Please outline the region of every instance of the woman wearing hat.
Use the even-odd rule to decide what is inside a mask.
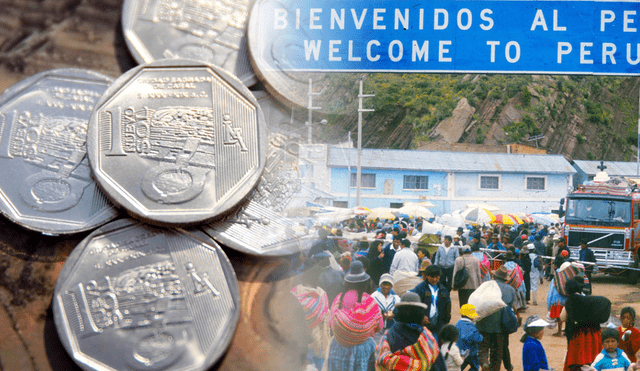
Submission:
[[[438,357],[439,351],[438,344],[432,334],[423,324],[428,321],[424,313],[427,306],[420,301],[419,295],[413,292],[407,292],[402,295],[400,303],[396,304],[396,321],[392,327],[385,332],[376,353],[375,368],[378,371],[405,370],[429,370]],[[440,360],[443,368],[444,363]]]
[[[376,345],[373,339],[374,334],[383,329],[383,319],[377,303],[370,295],[366,293],[370,286],[370,276],[365,272],[361,261],[356,260],[351,263],[350,272],[344,277],[343,290],[334,300],[331,308],[329,324],[334,335],[334,339],[331,344],[327,364],[327,371],[366,371],[369,357],[374,353]]]
[[[392,326],[394,322],[394,312],[395,305],[401,301],[399,296],[393,292],[394,281],[393,277],[389,273],[381,275],[379,282],[379,288],[371,294],[371,295],[376,301],[380,309],[384,322],[384,330]]]
[[[514,303],[514,307],[516,311],[526,309],[526,288],[524,284],[524,276],[522,268],[516,262],[516,257],[512,250],[508,250],[504,256],[505,261],[504,265],[507,269],[509,278],[506,282],[516,289],[516,299]]]
[[[600,323],[607,321],[610,315],[611,303],[607,298],[600,296],[586,296],[582,293],[584,286],[584,280],[582,276],[577,276],[566,282],[565,287],[568,298],[559,318],[566,322],[566,328],[565,332],[568,340],[567,353],[565,358],[564,371],[578,371],[582,365],[589,364],[602,350],[601,328]]]

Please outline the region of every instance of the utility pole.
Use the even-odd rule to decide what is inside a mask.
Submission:
[[[359,101],[358,112],[358,129],[357,152],[357,185],[356,206],[361,206],[361,164],[362,130],[362,112],[371,112],[375,109],[363,109],[363,98],[373,97],[376,94],[363,94],[363,77],[361,75],[359,85],[359,93],[358,97]]]
[[[350,156],[349,156],[345,159],[347,159],[347,164],[349,177],[347,187],[347,196],[348,200],[347,203],[347,207],[350,207],[350,183],[351,171],[350,160]],[[351,138],[351,131],[349,131],[348,134],[348,141],[349,145],[348,149],[349,153],[352,145]]]
[[[308,126],[308,144],[312,144],[312,111],[321,109],[321,107],[313,107],[313,97],[314,95],[318,95],[321,93],[314,93],[313,91],[312,80],[313,79],[309,78],[308,97],[308,121],[304,124]]]

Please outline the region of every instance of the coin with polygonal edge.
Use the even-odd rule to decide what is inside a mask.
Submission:
[[[218,360],[230,343],[239,319],[239,291],[237,279],[228,258],[216,243],[201,232],[166,228],[159,229],[130,220],[118,220],[95,231],[82,241],[68,258],[58,279],[53,300],[54,320],[63,345],[75,361],[85,370],[173,370],[190,371],[207,369]]]
[[[97,101],[106,90],[112,79],[96,72],[78,69],[57,69],[42,72],[20,81],[4,91],[0,97],[0,165],[4,171],[0,181],[0,209],[8,218],[24,227],[51,235],[77,233],[95,228],[116,217],[118,212],[101,191],[91,176],[86,153],[86,136],[90,115]]]
[[[164,60],[135,68],[116,80],[99,102],[92,116],[87,143],[90,163],[96,179],[107,195],[135,216],[152,222],[168,224],[185,224],[201,222],[228,211],[246,196],[257,182],[265,163],[267,143],[266,127],[261,109],[250,91],[235,78],[219,68],[199,62],[180,60]]]

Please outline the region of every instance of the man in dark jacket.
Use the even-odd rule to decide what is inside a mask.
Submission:
[[[441,274],[441,269],[436,265],[430,265],[424,268],[422,266],[420,271],[423,281],[410,291],[417,293],[420,296],[422,303],[426,304],[427,308],[424,313],[429,319],[429,323],[426,327],[436,336],[442,327],[450,323],[451,315],[451,303],[450,294],[446,287],[439,282]]]
[[[329,251],[334,255],[338,253],[338,249],[336,244],[333,240],[328,238],[329,232],[325,229],[321,227],[318,231],[318,238],[313,244],[309,251],[308,256],[310,257],[324,251]]]
[[[533,243],[535,251],[534,252],[539,256],[543,256],[547,255],[546,247],[544,243],[541,240],[541,236],[537,233],[534,238],[534,242]]]
[[[509,350],[509,334],[503,329],[502,322],[502,314],[504,308],[478,321],[476,324],[478,330],[484,338],[479,347],[479,357],[483,371],[500,371],[501,364],[504,360],[505,368],[509,371],[514,370],[511,362]],[[502,265],[495,273],[494,278],[500,289],[502,296],[502,301],[508,306],[513,308],[516,292],[514,288],[505,282],[508,278],[508,270]]]
[[[330,262],[330,255],[328,252],[324,251],[313,256],[313,258],[318,262],[316,266],[318,278],[317,281],[318,286],[322,288],[326,292],[329,303],[332,303],[334,298],[342,291],[343,285],[344,273],[331,267]]]
[[[591,284],[591,277],[594,269],[594,265],[592,265],[596,263],[596,259],[594,254],[592,250],[587,246],[587,240],[583,239],[580,243],[579,260],[581,262],[588,262],[593,264],[584,264],[585,268],[585,272],[589,280],[589,284]]]

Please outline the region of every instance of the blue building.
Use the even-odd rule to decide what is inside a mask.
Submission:
[[[610,176],[618,176],[627,178],[638,179],[640,178],[640,167],[637,162],[628,162],[604,161],[603,163],[605,167],[604,171]],[[586,181],[592,180],[600,170],[601,162],[599,161],[574,160],[572,163],[577,172],[574,178],[574,188],[582,184]]]
[[[367,207],[400,207],[405,202],[429,201],[437,206],[431,209],[437,215],[464,208],[467,204],[484,202],[492,204],[507,212],[533,212],[557,209],[560,198],[564,197],[572,187],[575,170],[563,156],[495,153],[476,153],[378,149],[363,149],[361,156],[362,171],[361,204]],[[322,185],[316,184],[335,197],[334,206],[347,207],[356,206],[356,176],[357,150],[352,148],[328,147],[326,154],[326,175],[329,181]]]

